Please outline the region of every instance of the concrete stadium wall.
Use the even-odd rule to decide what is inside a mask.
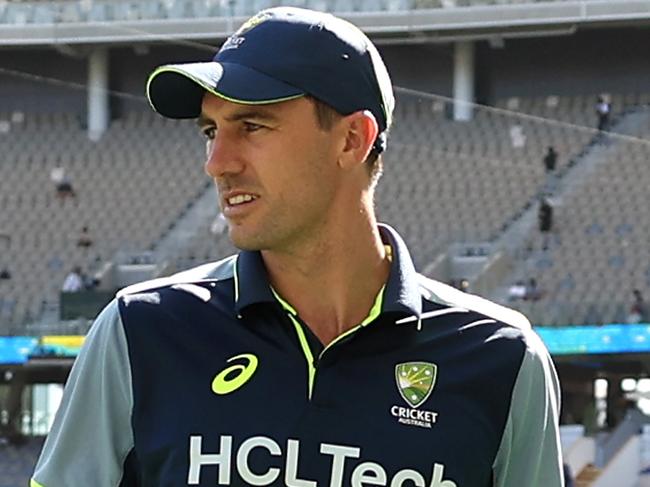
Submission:
[[[650,45],[650,28],[638,28],[590,30],[573,35],[552,38],[506,39],[503,48],[493,48],[485,41],[478,41],[476,52],[476,97],[479,102],[488,103],[512,96],[529,96],[640,92],[650,91],[650,65],[641,46]],[[175,62],[209,60],[215,51],[208,44],[188,46],[169,43],[152,45],[147,47],[115,46],[110,47],[110,89],[126,93],[131,97],[111,97],[111,108],[114,118],[124,110],[145,108],[144,91],[148,74],[159,64]],[[407,45],[379,45],[395,85],[447,96],[452,96],[453,76],[453,44]],[[4,73],[0,70],[0,110],[19,108],[29,111],[74,111],[85,115],[86,95],[85,90],[56,84],[46,80],[37,81]],[[84,85],[87,75],[87,47],[76,47],[77,57],[63,54],[51,48],[7,48],[0,51],[0,64],[2,68]]]
[[[480,42],[477,55],[479,75],[484,84],[482,88],[490,100],[514,96],[567,95],[608,93],[650,92],[650,68],[645,51],[641,46],[647,46],[650,42],[650,28],[629,28],[623,29],[593,30],[562,37],[506,40],[503,49],[493,49],[485,42]]]
[[[207,61],[211,59],[215,51],[206,46],[205,49],[198,47],[186,47],[169,44],[152,46],[143,51],[129,47],[119,47],[111,49],[111,88],[116,91],[131,94],[132,98],[125,98],[113,97],[112,106],[115,115],[119,116],[120,110],[133,110],[144,109],[148,107],[145,97],[146,82],[150,73],[159,65],[170,63],[200,61]],[[140,99],[132,99],[136,96]]]
[[[86,97],[85,90],[68,86],[51,80],[56,80],[66,83],[85,84],[87,75],[87,65],[85,59],[68,56],[52,49],[8,49],[0,51],[0,111],[7,111],[19,109],[25,111],[49,112],[72,111],[81,114],[85,113]],[[9,71],[18,71],[28,76],[21,76],[6,73]],[[29,75],[50,79],[33,80]]]
[[[430,46],[381,46],[380,50],[388,67],[395,85],[450,96],[452,83],[453,61],[452,52],[449,46],[434,45]],[[116,48],[111,50],[111,84],[113,89],[139,96],[143,96],[148,75],[156,66],[167,63],[198,61],[210,60],[215,52],[207,49],[169,45],[149,47],[146,54],[138,54],[131,48]],[[133,109],[142,108],[142,102],[131,100],[115,100],[115,106],[119,109]]]
[[[434,45],[427,45],[380,46],[380,51],[389,70],[394,85],[451,97],[453,84],[453,50],[451,45],[432,44]]]
[[[162,44],[139,49],[121,46],[109,48],[110,76],[110,90],[131,95],[127,97],[111,96],[111,110],[114,118],[123,111],[146,108],[145,89],[147,77],[156,66],[167,63],[211,60],[215,50],[197,45],[196,47]],[[384,46],[380,48],[391,73],[395,85],[447,95],[451,95],[453,61],[450,46]],[[12,110],[18,108],[28,111],[75,111],[81,115],[85,114],[86,94],[84,90],[50,82],[46,80],[34,81],[28,78],[0,73],[0,110]],[[67,56],[52,49],[7,49],[0,52],[0,66],[5,69],[84,85],[87,77],[87,54],[81,48],[79,58]]]

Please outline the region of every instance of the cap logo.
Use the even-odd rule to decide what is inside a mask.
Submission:
[[[273,15],[269,12],[263,11],[248,19],[233,35],[232,35],[225,41],[219,52],[231,49],[236,49],[244,43],[246,39],[245,39],[244,35],[251,30],[272,17]]]
[[[219,52],[224,51],[230,49],[235,49],[239,47],[245,40],[245,38],[240,36],[236,34],[234,34],[227,39],[222,46]]]
[[[249,31],[255,27],[266,21],[272,17],[272,13],[267,11],[263,11],[250,18],[236,31],[235,36],[239,36]]]

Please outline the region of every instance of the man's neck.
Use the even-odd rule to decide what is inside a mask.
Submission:
[[[356,228],[345,235],[334,236],[326,241],[299,252],[284,254],[263,251],[262,253],[272,286],[279,295],[296,309],[300,317],[325,346],[341,334],[359,324],[366,318],[379,292],[388,279],[390,264],[375,221],[371,219],[364,228]]]

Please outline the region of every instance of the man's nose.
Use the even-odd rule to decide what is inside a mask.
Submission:
[[[240,173],[243,169],[243,165],[241,161],[236,142],[224,132],[217,132],[212,140],[209,141],[206,148],[206,160],[204,168],[207,174],[214,179],[220,178],[226,175]]]

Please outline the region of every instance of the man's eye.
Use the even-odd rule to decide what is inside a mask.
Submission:
[[[247,132],[254,132],[263,128],[263,126],[255,123],[249,122],[244,122],[244,127]]]
[[[213,140],[215,136],[216,132],[216,127],[206,127],[201,130],[201,131],[204,136],[209,140]]]

